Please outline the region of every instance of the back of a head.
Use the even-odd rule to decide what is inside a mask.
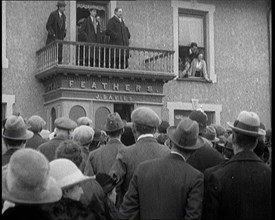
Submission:
[[[132,128],[130,126],[126,126],[125,129],[125,130],[121,137],[121,141],[125,146],[129,146],[134,144],[135,143],[135,139],[134,135],[132,131]]]
[[[201,134],[205,133],[207,125],[208,117],[205,112],[201,109],[197,109],[197,110],[192,111],[189,116],[190,119],[196,121],[199,125],[199,134]]]
[[[167,133],[167,129],[170,125],[169,122],[163,120],[159,126],[158,129],[159,133],[167,134],[165,133]]]
[[[93,140],[95,133],[94,129],[91,127],[86,125],[82,125],[76,128],[75,128],[72,135],[74,140],[75,141],[80,145],[82,146],[90,144]]]

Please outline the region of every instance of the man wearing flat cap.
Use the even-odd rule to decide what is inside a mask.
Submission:
[[[131,180],[128,191],[125,195],[122,205],[120,207],[120,219],[200,219],[202,211],[203,191],[203,174],[199,171],[187,163],[186,160],[193,152],[203,146],[204,140],[198,136],[199,130],[198,123],[188,118],[183,118],[177,126],[172,126],[168,128],[168,135],[171,142],[171,153],[164,157],[143,162],[138,166]]]
[[[27,129],[24,121],[22,117],[13,115],[9,117],[8,117],[5,123],[4,128],[2,134],[3,140],[7,150],[2,156],[2,167],[9,163],[10,158],[18,149],[25,148],[26,143],[26,139],[27,140],[33,137],[33,132],[28,130]]]
[[[44,154],[49,161],[50,163],[53,159],[54,160],[57,147],[61,144],[60,143],[66,140],[71,139],[73,130],[74,129],[77,127],[77,124],[73,121],[70,119],[66,117],[59,117],[61,118],[57,118],[54,123],[55,124],[56,132],[56,136],[51,140],[39,146],[38,149],[40,152]]]
[[[198,109],[191,112],[189,116],[190,119],[197,122],[199,125],[199,136],[201,136],[204,141],[204,146],[194,152],[187,160],[187,162],[195,168],[202,172],[204,172],[206,168],[212,167],[219,164],[219,163],[223,162],[223,158],[219,152],[215,149],[212,147],[212,143],[207,139],[203,137],[206,131],[208,118],[206,114],[202,109]]]
[[[48,32],[47,40],[46,41],[46,45],[56,40],[64,40],[64,39],[66,35],[66,17],[64,13],[66,4],[65,5],[65,1],[58,1],[57,3],[57,7],[58,9],[52,12],[49,17],[47,21],[46,28]],[[62,45],[63,44],[59,43],[58,48],[58,63],[62,63]]]
[[[108,115],[107,120],[105,126],[105,130],[108,136],[109,136],[109,140],[106,145],[102,145],[97,149],[89,153],[88,162],[91,166],[93,171],[93,174],[96,175],[99,173],[104,173],[108,174],[111,168],[115,161],[118,151],[125,148],[125,146],[121,141],[121,135],[123,134],[125,125],[127,123],[121,119],[120,115],[116,112]]]
[[[234,123],[229,122],[227,123],[232,130],[232,143],[234,155],[231,159],[209,172],[207,169],[205,172],[205,189],[203,219],[219,220],[220,219],[226,220],[233,219],[248,219],[252,220],[265,219],[271,219],[271,215],[272,209],[271,204],[271,168],[266,165],[253,151],[257,144],[258,138],[265,135],[265,131],[260,128],[260,120],[258,115],[255,112],[241,111]]]
[[[154,139],[154,134],[160,124],[160,120],[157,114],[151,109],[147,107],[139,107],[132,112],[131,116],[132,126],[132,130],[136,140],[135,144],[119,151],[117,155],[116,160],[110,171],[110,176],[116,179],[120,182],[117,187],[118,198],[117,205],[118,208],[121,203],[124,195],[127,192],[129,184],[135,169],[141,162],[152,159],[163,157],[170,153],[169,149],[163,145],[158,144],[155,138]]]
[[[29,148],[36,149],[42,144],[46,142],[46,140],[41,137],[40,133],[45,125],[46,125],[46,123],[41,117],[37,115],[33,115],[27,120],[27,124],[28,130],[32,131],[34,134],[32,138],[27,140],[26,144],[26,148]]]

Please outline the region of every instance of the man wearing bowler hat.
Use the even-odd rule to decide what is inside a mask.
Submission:
[[[199,171],[187,163],[186,160],[193,152],[203,146],[204,142],[202,138],[198,136],[199,130],[198,123],[188,118],[183,118],[177,126],[172,126],[168,128],[168,135],[171,142],[171,153],[165,157],[147,161],[140,164],[137,168],[130,183],[128,191],[125,196],[122,204],[120,208],[121,219],[201,219],[203,195],[203,174]]]
[[[265,135],[265,131],[260,128],[260,120],[258,115],[255,112],[241,111],[234,123],[229,122],[227,123],[232,130],[232,140],[234,156],[229,160],[215,169],[213,167],[211,172],[205,171],[205,193],[204,202],[203,219],[212,219],[210,220],[221,219],[226,220],[232,219],[236,220],[241,219],[248,219],[252,220],[265,219],[271,219],[271,170],[253,151],[257,144],[258,138]]]
[[[108,136],[109,136],[109,140],[106,145],[103,145],[99,148],[89,153],[88,161],[89,165],[91,165],[94,175],[96,175],[99,173],[104,173],[108,174],[111,168],[115,161],[118,151],[125,148],[125,146],[121,141],[121,135],[123,134],[125,125],[127,123],[121,119],[120,115],[116,112],[108,115],[107,120],[105,126],[105,130]]]
[[[194,152],[187,160],[187,162],[195,168],[203,172],[208,168],[217,165],[223,161],[223,158],[219,152],[212,147],[212,143],[207,139],[202,136],[206,133],[207,122],[208,118],[206,114],[202,109],[198,109],[191,112],[189,116],[190,119],[196,121],[199,125],[199,136],[201,136],[204,141],[204,146]]]
[[[5,123],[2,135],[4,143],[7,149],[7,150],[2,156],[2,167],[9,163],[10,158],[13,154],[15,152],[20,148],[24,148],[26,144],[26,140],[27,140],[33,137],[33,132],[28,130],[27,129],[24,121],[22,117],[13,115],[9,117],[8,117]]]
[[[119,182],[117,188],[118,197],[117,206],[118,208],[121,203],[124,195],[128,189],[129,184],[135,169],[141,162],[152,159],[163,157],[169,154],[170,150],[163,145],[158,144],[154,136],[157,129],[160,124],[160,119],[156,113],[151,109],[147,107],[139,107],[133,111],[131,115],[132,127],[133,133],[136,140],[135,144],[119,151],[117,155],[116,160],[110,172],[110,176],[118,180]]]
[[[65,1],[58,1],[57,3],[57,7],[58,9],[52,12],[49,17],[47,21],[46,28],[48,32],[47,40],[46,41],[46,45],[56,40],[64,40],[64,39],[66,35],[66,17],[64,13],[66,4],[65,5]],[[62,63],[62,45],[60,42],[58,45],[58,63]]]
[[[56,128],[56,136],[51,140],[45,143],[41,144],[38,148],[39,151],[45,155],[47,159],[51,162],[55,157],[56,150],[60,143],[68,139],[71,139],[73,129],[77,127],[77,124],[73,121],[70,119],[66,117],[59,117],[61,118],[57,118],[54,123]]]

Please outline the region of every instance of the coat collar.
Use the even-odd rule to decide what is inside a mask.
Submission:
[[[241,152],[240,152],[233,156],[227,163],[231,163],[237,161],[256,161],[265,163],[253,152],[251,151],[243,151]]]
[[[111,138],[108,142],[107,144],[122,144],[122,142],[117,139],[113,138]]]
[[[154,137],[145,137],[140,139],[135,143],[149,142],[153,142],[158,143]]]

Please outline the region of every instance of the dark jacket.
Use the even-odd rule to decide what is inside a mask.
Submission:
[[[254,220],[263,219],[267,220],[271,219],[271,170],[255,153],[248,151],[244,151],[236,154],[228,161],[214,168],[205,171],[205,195],[204,202],[203,219],[208,220],[208,219],[215,220],[221,219],[226,220],[240,220],[244,219],[249,220]]]
[[[1,218],[1,219],[10,220],[14,220],[18,219],[23,220],[54,220],[47,211],[43,210],[37,205],[15,205],[17,206],[8,209],[4,212]]]
[[[115,161],[118,151],[125,148],[121,141],[111,138],[107,144],[105,145],[99,146],[101,147],[89,153],[88,162],[91,166],[94,174],[103,173],[109,174],[109,172],[111,168]]]
[[[140,164],[133,176],[128,191],[125,196],[122,204],[120,208],[121,219],[175,219],[200,219],[202,210],[203,190],[203,174],[185,162],[183,158],[179,155],[172,153],[164,158],[147,161]]]
[[[18,150],[20,148],[11,148],[7,149],[7,150],[2,156],[2,167],[9,163],[10,158],[14,152]]]
[[[108,22],[107,26],[106,35],[110,36],[110,39],[109,43],[113,45],[120,45],[129,46],[129,40],[131,36],[129,30],[125,25],[123,19],[122,19],[121,23],[120,20],[115,16],[113,16]]]
[[[198,149],[187,159],[187,163],[191,165],[203,173],[205,170],[206,169],[215,166],[224,161],[224,159],[221,154],[207,143],[207,141],[206,140],[204,146]]]
[[[116,160],[110,171],[110,176],[114,178],[118,178],[119,181],[117,186],[118,200],[118,207],[122,200],[124,195],[128,189],[129,184],[135,170],[138,165],[142,162],[152,159],[164,157],[170,153],[169,149],[163,145],[158,144],[154,137],[145,137],[140,139],[133,145],[119,151],[117,155]]]
[[[46,43],[47,45],[56,39],[62,40],[65,38],[66,34],[66,25],[65,27],[66,17],[64,13],[63,12],[61,17],[62,18],[60,18],[58,10],[51,12],[46,25],[47,32],[48,30],[48,35]]]
[[[95,29],[92,21],[90,15],[89,17],[85,19],[81,26],[79,30],[79,34],[84,41],[85,42],[96,43],[97,41],[97,35],[95,32]],[[97,34],[100,31],[99,25],[98,21],[96,26],[97,28]],[[96,19],[95,17],[94,19]]]
[[[46,140],[42,138],[40,134],[36,132],[32,132],[34,133],[33,137],[29,139],[26,142],[26,146],[24,147],[29,148],[36,149],[42,144],[46,142]]]
[[[55,153],[57,148],[60,144],[61,143],[67,139],[63,137],[54,137],[53,139],[49,141],[44,143],[37,148],[37,150],[44,154],[49,161],[50,162],[55,159]]]

